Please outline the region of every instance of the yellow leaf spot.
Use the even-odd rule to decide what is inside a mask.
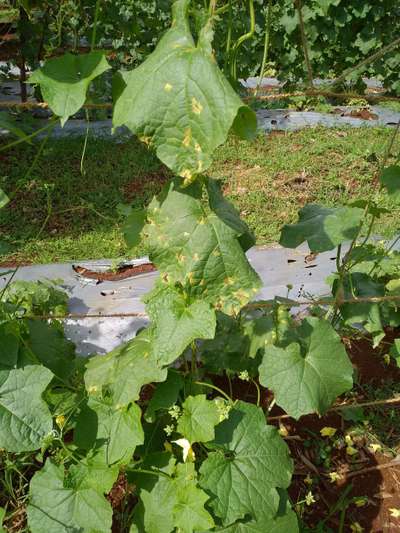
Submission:
[[[198,161],[197,169],[198,173],[201,173],[203,169],[203,161],[201,160]]]
[[[330,427],[326,426],[328,427],[323,427],[320,431],[321,436],[325,437],[329,437],[329,438],[333,437],[336,433],[337,429],[332,427]]]
[[[206,220],[204,217],[202,217],[198,220],[198,224],[203,225],[205,224]]]
[[[167,273],[164,273],[162,276],[162,280],[166,283],[170,282],[169,281],[169,277]]]
[[[189,272],[187,275],[188,280],[190,284],[194,284],[195,283],[194,274],[193,272]]]
[[[187,169],[185,169],[181,172],[180,176],[184,178],[184,183],[185,185],[189,184],[192,180],[193,176],[191,171]]]
[[[167,92],[171,92],[173,88],[173,87],[170,83],[166,83],[164,87],[164,90]]]
[[[143,137],[139,137],[139,140],[148,146],[151,144],[152,138],[148,136],[141,136]]]
[[[221,255],[220,251],[217,249],[215,249],[212,253],[213,256],[218,257]]]
[[[178,262],[183,263],[185,261],[186,257],[182,254],[177,254],[176,257],[178,261]]]
[[[182,145],[186,147],[189,147],[191,143],[192,139],[192,131],[190,127],[185,130],[184,138],[182,142]]]
[[[196,143],[195,146],[195,150],[197,153],[201,153],[202,151],[202,149],[200,145],[198,144],[200,143]]]
[[[194,114],[199,115],[202,113],[203,109],[203,107],[201,103],[194,97],[192,99],[192,110]]]
[[[89,387],[88,392],[90,394],[94,393],[98,391],[98,387],[93,385],[94,386]]]
[[[189,232],[185,232],[182,234],[186,237],[189,237],[190,235],[190,233]]]
[[[224,279],[224,285],[229,286],[229,285],[233,285],[234,283],[234,282],[233,278],[229,277],[228,277]]]
[[[199,261],[199,255],[198,253],[194,253],[193,258],[192,256],[193,261]]]

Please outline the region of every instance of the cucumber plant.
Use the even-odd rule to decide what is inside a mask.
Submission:
[[[357,245],[364,223],[373,224],[383,211],[371,200],[335,209],[309,205],[301,211],[299,223],[283,228],[282,245],[294,248],[306,240],[314,253],[338,248],[337,271],[332,282],[334,305],[320,307],[302,321],[290,315],[291,300],[278,298],[270,302],[254,302],[262,282],[247,260],[246,252],[254,243],[254,236],[222,193],[218,181],[207,175],[215,148],[225,141],[230,131],[248,140],[255,136],[257,124],[253,111],[242,103],[217,66],[212,48],[215,1],[195,41],[188,18],[189,0],[174,0],[171,26],[152,54],[135,70],[116,74],[114,82],[114,127],[126,126],[153,150],[175,175],[145,210],[130,213],[126,228],[131,243],[143,241],[160,274],[153,290],[144,297],[150,325],[128,342],[105,355],[94,355],[85,360],[76,357],[55,316],[65,308],[66,300],[53,285],[10,285],[2,294],[0,322],[0,445],[7,457],[33,451],[36,471],[31,477],[27,502],[27,521],[31,533],[80,531],[86,533],[111,532],[113,511],[106,495],[121,478],[133,489],[135,505],[116,517],[118,530],[132,533],[253,532],[298,532],[297,519],[286,493],[294,470],[288,447],[276,429],[267,423],[258,382],[274,393],[275,402],[294,418],[311,413],[324,414],[338,396],[352,387],[352,367],[337,329],[362,323],[379,344],[384,326],[398,324],[398,311],[391,299],[383,308],[374,303],[348,303],[350,297],[398,292],[399,254],[386,255],[376,245]],[[99,51],[50,59],[31,76],[62,125],[84,105],[90,83],[108,69],[106,57]],[[250,381],[258,395],[255,404],[236,400],[216,384],[216,374]],[[390,167],[381,173],[381,180],[391,196],[398,201],[399,167]],[[351,238],[353,243],[342,260],[341,247]],[[39,320],[41,313],[51,317],[49,321]]]

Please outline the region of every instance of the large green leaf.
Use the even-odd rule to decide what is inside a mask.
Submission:
[[[207,442],[213,440],[215,435],[214,428],[220,421],[220,415],[215,402],[207,399],[205,395],[188,396],[183,404],[183,411],[178,423],[177,430],[180,433],[191,443],[198,442]]]
[[[170,533],[176,529],[182,533],[191,533],[195,531],[210,530],[215,525],[211,516],[203,506],[209,498],[206,493],[197,486],[196,472],[192,463],[177,464],[175,475],[169,479],[161,476],[151,492],[142,490],[140,495],[143,503],[144,511],[144,528],[143,533]]]
[[[135,70],[121,73],[124,85],[115,103],[113,120],[114,126],[126,125],[133,132],[155,147],[159,159],[188,182],[208,168],[212,161],[212,154],[216,147],[225,142],[229,131],[233,125],[238,134],[247,137],[254,135],[256,128],[256,120],[253,112],[243,104],[217,66],[212,50],[211,44],[213,37],[212,23],[210,19],[200,33],[198,44],[194,42],[187,17],[187,12],[190,0],[176,0],[173,5],[173,22],[171,28],[160,41],[154,52]]]
[[[130,461],[136,447],[144,442],[144,435],[141,423],[141,410],[135,403],[125,406],[114,405],[97,395],[90,395],[88,402],[79,415],[74,435],[74,442],[83,448],[95,448],[106,464],[126,463]]]
[[[153,337],[152,348],[158,362],[164,365],[170,364],[179,357],[191,342],[197,339],[210,339],[214,337],[216,324],[215,312],[207,302],[199,300],[187,301],[187,297],[172,287],[159,285],[146,299],[147,304],[146,308],[153,323]]]
[[[52,430],[53,426],[50,411],[42,398],[42,394],[53,378],[53,374],[46,368],[39,366],[28,366],[24,368],[5,371],[0,371],[0,447],[12,452],[32,451],[40,448],[43,440]]]
[[[242,520],[223,528],[215,530],[219,533],[297,533],[299,530],[297,516],[290,508],[290,506],[283,501],[285,496],[281,497],[275,489],[272,489],[264,495],[267,502],[267,505],[256,508],[256,515],[255,519],[247,519]]]
[[[57,376],[63,379],[67,378],[74,366],[73,364],[75,357],[75,349],[74,344],[65,338],[63,331],[48,323],[38,320],[29,320],[28,325],[29,331],[26,344],[44,366],[48,368]]]
[[[0,325],[0,337],[1,341],[0,348],[0,370],[9,369],[17,366],[19,347],[20,347],[19,330],[19,325],[14,322],[6,322]]]
[[[266,346],[263,361],[259,368],[260,376],[260,383],[274,392],[277,404],[296,419],[303,415],[315,412],[322,415],[330,406],[336,397],[352,387],[352,366],[339,337],[328,321],[310,317],[304,320],[298,331],[298,336],[300,343],[292,343],[285,348]]]
[[[382,185],[386,188],[387,192],[391,199],[397,203],[400,203],[400,166],[396,165],[392,165],[384,169],[381,174],[379,178]]]
[[[139,398],[139,394],[142,386],[152,382],[163,382],[167,376],[167,370],[161,368],[153,352],[151,330],[144,330],[137,337],[106,355],[97,356],[89,360],[85,376],[86,389],[91,393],[101,392],[105,388],[111,392],[113,401],[115,405],[125,406]]]
[[[240,226],[238,221],[231,216],[225,222],[213,211],[207,208],[202,201],[202,189],[197,183],[183,190],[181,179],[176,179],[166,187],[160,197],[153,200],[148,211],[148,222],[143,231],[148,246],[151,259],[162,273],[162,278],[171,284],[182,283],[187,293],[200,298],[228,314],[234,314],[256,294],[261,285],[260,279],[247,260],[239,239],[246,234],[246,226]]]
[[[97,51],[93,51],[87,54],[82,54],[74,55],[67,53],[63,56],[50,59],[45,62],[44,66],[32,73],[28,82],[40,85],[43,97],[48,104],[53,113],[61,118],[61,123],[63,126],[70,116],[78,112],[85,103],[87,91],[92,80],[99,76],[110,68],[103,52]]]
[[[93,486],[93,478],[80,475],[74,470],[66,474],[62,466],[57,466],[48,459],[44,467],[33,476],[30,485],[30,499],[27,511],[29,528],[32,533],[107,533],[111,532],[112,514],[112,509],[102,493],[101,486],[96,490]]]
[[[211,452],[203,463],[200,470],[200,484],[211,496],[210,504],[216,515],[222,519],[223,524],[228,525],[250,514],[253,518],[257,518],[257,513],[260,508],[269,508],[272,518],[277,514],[276,498],[272,489],[276,487],[286,488],[290,482],[293,467],[288,448],[274,427],[266,425],[265,416],[262,410],[251,404],[238,402],[235,407],[230,413],[229,419],[217,426],[215,442],[216,451]]]
[[[338,245],[355,237],[363,219],[364,210],[354,207],[325,208],[314,204],[309,204],[300,210],[299,222],[297,224],[285,225],[281,232],[280,244],[285,247],[290,248],[295,248],[307,240],[309,247],[312,252],[322,252],[334,249]]]

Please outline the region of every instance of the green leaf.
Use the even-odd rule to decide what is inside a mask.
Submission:
[[[264,495],[269,505],[260,507],[256,511],[256,519],[242,520],[221,529],[215,530],[219,533],[296,533],[299,531],[297,516],[290,508],[290,504],[285,504],[284,498],[274,489],[272,489]],[[283,507],[283,511],[279,510]]]
[[[37,320],[30,320],[28,323],[29,333],[26,341],[27,345],[44,366],[48,368],[57,376],[63,379],[67,378],[71,373],[74,367],[75,353],[75,349],[74,344],[66,339],[62,330],[58,329],[53,325],[43,321]]]
[[[104,458],[104,463],[108,465],[119,463],[126,463],[130,461],[137,446],[143,443],[144,435],[141,423],[141,410],[135,403],[125,406],[113,405],[97,395],[91,395],[89,399],[87,405],[79,415],[74,435],[74,442],[79,446],[85,449],[95,448],[100,457]]]
[[[255,132],[256,122],[254,113],[243,104],[217,66],[212,50],[213,31],[210,19],[200,32],[198,43],[195,43],[190,30],[187,13],[190,0],[176,0],[173,5],[173,21],[171,29],[162,37],[153,53],[135,70],[121,73],[125,86],[115,103],[113,122],[115,127],[124,125],[156,149],[158,158],[178,175],[184,177],[187,183],[206,170],[211,165],[213,152],[220,144],[224,143],[233,124],[237,133],[249,139]]]
[[[193,463],[177,464],[175,476],[171,478],[160,477],[151,492],[142,490],[140,495],[143,503],[144,511],[144,532],[159,533],[170,533],[176,528],[182,533],[193,533],[194,531],[209,530],[213,528],[214,522],[211,516],[203,506],[209,498],[206,493],[197,486],[197,477]]]
[[[390,353],[391,356],[395,361],[398,367],[400,368],[400,339],[395,339],[394,344],[391,348],[389,353]]]
[[[266,347],[263,361],[259,368],[260,376],[260,383],[274,392],[277,404],[283,408],[291,416],[297,419],[303,415],[315,412],[322,415],[339,395],[352,388],[352,366],[340,338],[330,324],[326,321],[311,317],[304,320],[298,330],[298,337],[301,343],[292,343],[285,348],[270,346]]]
[[[18,356],[20,341],[18,337],[19,333],[19,325],[14,322],[7,322],[0,325],[0,337],[1,341],[0,346],[0,369],[10,369],[17,366]]]
[[[146,384],[153,382],[163,382],[167,376],[167,369],[161,368],[153,352],[151,330],[144,330],[137,337],[106,355],[97,356],[89,360],[85,376],[86,389],[91,393],[100,392],[104,389],[111,392],[113,401],[115,405],[127,406],[131,402],[138,400],[141,387]]]
[[[0,533],[7,533],[6,531],[3,527],[3,523],[6,515],[6,510],[2,507],[0,507]]]
[[[400,203],[400,166],[396,165],[392,165],[384,169],[381,174],[379,178],[381,184],[385,187],[390,198],[396,203]]]
[[[226,222],[218,217],[223,209],[219,203],[218,213],[208,210],[202,202],[202,188],[196,184],[182,190],[181,180],[176,179],[166,187],[160,197],[151,202],[148,212],[148,223],[143,230],[151,259],[162,273],[162,278],[171,284],[180,283],[191,296],[200,298],[228,314],[234,314],[253,297],[261,286],[260,279],[247,260],[239,239],[247,233],[247,227],[243,226],[230,215],[225,215]],[[218,200],[210,195],[211,208],[215,206]]]
[[[180,392],[184,385],[184,380],[181,374],[177,371],[173,369],[169,369],[167,379],[164,383],[158,384],[145,412],[145,420],[148,422],[154,422],[155,418],[156,412],[160,410],[167,410],[176,403]]]
[[[168,286],[157,288],[145,298],[147,303],[146,309],[153,323],[153,351],[158,360],[163,366],[171,363],[180,356],[190,343],[197,339],[210,339],[214,337],[216,324],[215,312],[207,302],[199,300],[187,302],[185,295]]]
[[[19,452],[32,451],[40,448],[43,440],[52,430],[53,426],[50,412],[42,397],[44,391],[54,376],[48,369],[38,366],[28,366],[22,369],[15,369],[7,371],[0,371],[0,447],[12,452]]]
[[[8,197],[0,187],[0,209],[1,209],[7,205],[9,201],[9,199]]]
[[[322,252],[334,249],[335,247],[344,242],[352,239],[356,236],[365,212],[361,209],[353,207],[326,208],[313,204],[309,204],[300,210],[299,223],[291,225],[285,225],[281,233],[280,244],[285,247],[290,248],[295,248],[307,240],[309,247],[312,252]]]
[[[29,78],[29,82],[40,85],[43,97],[55,115],[61,118],[61,123],[63,126],[70,116],[78,112],[85,103],[87,91],[92,80],[99,76],[110,68],[107,61],[104,53],[99,51],[94,51],[87,54],[82,54],[74,55],[67,53],[63,56],[47,60],[43,67],[33,72]]]
[[[344,277],[341,286],[338,279],[333,286],[333,293],[336,297],[338,291],[341,291],[341,295],[344,300],[349,300],[359,298],[378,298],[384,296],[385,292],[385,287],[383,283],[376,281],[366,274],[357,272],[351,272]],[[368,332],[373,334],[383,332],[383,323],[381,313],[382,307],[382,303],[361,301],[353,303],[346,303],[340,306],[340,311],[345,323],[351,325],[362,324]]]
[[[221,518],[224,525],[228,525],[249,514],[255,518],[259,509],[264,508],[270,509],[273,517],[277,511],[273,488],[278,487],[285,488],[289,485],[293,468],[288,448],[274,427],[266,425],[265,416],[262,410],[251,404],[239,401],[230,413],[229,419],[221,423],[216,429],[216,436],[214,444],[217,450],[210,453],[200,468],[200,484],[211,496],[210,505],[217,516]]]
[[[220,423],[220,416],[215,401],[207,400],[206,395],[188,396],[183,404],[183,411],[177,426],[177,431],[183,435],[190,443],[199,442],[207,442],[213,440],[215,436],[214,427]]]
[[[112,511],[111,507],[100,490],[93,489],[92,479],[88,480],[75,469],[66,474],[62,466],[57,466],[48,459],[43,469],[34,474],[30,484],[30,500],[27,511],[29,528],[32,533],[70,533],[74,532],[87,533],[107,533],[111,532],[112,516]]]
[[[146,212],[142,209],[132,209],[131,211],[124,221],[122,228],[123,233],[126,244],[131,249],[139,245],[141,241],[141,232],[145,224],[146,218]]]

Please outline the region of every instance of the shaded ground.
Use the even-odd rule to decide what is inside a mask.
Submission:
[[[21,145],[0,155],[0,186],[14,198],[9,205],[0,212],[0,237],[9,243],[11,251],[3,260],[40,263],[125,256],[127,252],[119,227],[121,219],[116,206],[121,203],[131,203],[136,206],[146,205],[171,175],[147,149],[134,140],[117,145],[106,140],[90,138],[82,166],[83,139],[71,139],[48,142],[35,168],[30,169],[39,146]],[[320,202],[326,205],[336,205],[357,197],[374,194],[373,184],[378,165],[378,161],[392,132],[389,128],[368,128],[337,130],[317,128],[293,133],[275,133],[268,136],[260,135],[256,141],[251,143],[232,138],[217,150],[215,162],[209,174],[224,180],[225,191],[254,231],[260,244],[277,242],[281,225],[295,220],[298,208],[308,202]],[[379,229],[382,234],[395,230],[400,210],[399,208],[383,220]],[[394,148],[394,153],[399,151],[399,142]],[[145,250],[137,249],[135,255],[141,254]]]

